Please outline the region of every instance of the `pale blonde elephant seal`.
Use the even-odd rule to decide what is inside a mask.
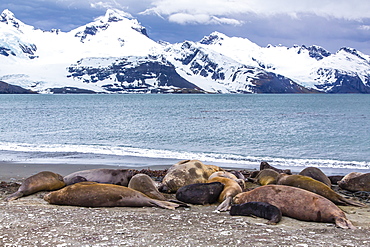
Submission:
[[[204,165],[201,161],[197,160],[185,160],[177,163],[172,166],[168,169],[167,173],[163,179],[158,191],[169,193],[174,193],[180,188],[186,185],[198,183],[206,183],[208,179],[211,174],[218,171],[222,171],[223,169],[217,166],[211,165]]]
[[[233,197],[242,192],[242,189],[238,182],[232,179],[225,177],[218,177],[216,176],[208,180],[208,183],[218,182],[223,183],[224,187],[220,195],[219,196],[218,200],[220,204],[216,209],[216,210],[221,211],[227,211],[230,209]]]

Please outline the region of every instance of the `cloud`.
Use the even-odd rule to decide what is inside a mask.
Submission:
[[[114,8],[122,8],[120,9],[124,8],[124,7],[120,5],[120,4],[115,1],[109,2],[104,2],[98,1],[100,2],[91,2],[90,5],[92,8],[95,8],[107,9]]]
[[[169,21],[184,25],[187,24],[221,24],[236,25],[240,25],[244,22],[242,21],[230,18],[219,18],[215,16],[210,16],[206,14],[193,14],[181,13],[177,13],[170,16],[168,17]]]
[[[361,30],[366,30],[366,31],[370,30],[370,25],[362,25],[357,28]]]
[[[213,24],[217,22],[224,24],[232,24],[241,23],[250,16],[257,16],[265,18],[278,15],[286,15],[298,20],[301,16],[309,14],[327,18],[339,18],[351,20],[359,20],[365,18],[370,18],[370,5],[367,0],[354,0],[350,1],[344,0],[302,0],[298,1],[294,0],[202,0],[204,1],[196,0],[152,0],[151,3],[152,6],[139,14],[151,15],[155,14],[166,18],[170,21],[183,24],[189,23],[208,24]],[[237,19],[233,16],[240,16],[240,19]]]

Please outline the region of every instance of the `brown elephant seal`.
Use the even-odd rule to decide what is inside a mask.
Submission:
[[[70,185],[76,183],[76,182],[89,181],[100,183],[114,184],[117,185],[128,186],[129,181],[135,174],[135,170],[129,169],[113,169],[102,168],[98,169],[95,169],[79,171],[70,174],[64,177],[64,181],[66,185]]]
[[[354,192],[359,191],[370,191],[370,173],[366,173],[352,172],[343,177],[343,179],[338,182],[339,187],[346,190]]]
[[[18,191],[12,194],[5,198],[6,201],[11,201],[20,198],[20,197],[30,195],[40,191],[50,191],[59,189],[65,186],[65,184],[61,175],[48,171],[43,171],[27,178],[24,181],[18,190]]]
[[[364,204],[342,197],[325,184],[310,177],[299,175],[295,175],[279,174],[277,181],[277,185],[282,185],[291,186],[307,190],[320,195],[328,199],[334,203],[340,205],[349,205],[361,207],[365,206]]]
[[[306,167],[306,168],[302,170],[299,174],[300,175],[307,176],[319,181],[325,184],[329,187],[332,185],[330,180],[319,168],[313,167]]]
[[[294,187],[281,185],[267,185],[256,188],[250,191],[241,193],[235,196],[233,200],[235,204],[240,204],[255,201],[269,203],[279,208],[283,215],[300,220],[308,221],[334,223],[339,227],[347,229],[355,229],[351,222],[347,219],[343,211],[339,208],[331,201],[319,195],[306,190]]]
[[[266,162],[261,162],[260,166],[260,170],[269,169],[275,170],[276,172],[281,173],[285,173],[289,175],[291,175],[292,174],[290,169],[279,169],[272,166]]]
[[[66,187],[57,191],[51,192],[44,196],[44,200],[51,204],[64,205],[88,207],[158,207],[168,209],[174,209],[180,206],[179,204],[165,201],[162,201],[150,198],[142,193],[133,189],[119,185],[107,184],[92,182],[81,182]]]
[[[176,195],[176,199],[183,202],[188,203],[200,205],[212,204],[218,201],[218,199],[224,187],[223,183],[217,182],[214,182],[210,183],[200,183],[192,184],[184,186],[177,190]]]
[[[141,192],[149,197],[153,199],[162,200],[166,200],[166,199],[158,190],[155,183],[148,175],[144,174],[135,174],[131,179],[128,184],[129,189],[130,188]]]
[[[268,203],[262,202],[246,202],[248,203],[236,204],[232,205],[230,209],[230,215],[235,216],[254,216],[267,219],[269,220],[267,224],[276,224],[280,221],[282,217],[282,213],[280,209],[275,206]]]
[[[180,188],[186,185],[197,183],[205,183],[208,179],[211,174],[218,171],[222,171],[223,169],[217,166],[211,165],[206,165],[198,160],[185,160],[177,163],[172,166],[168,169],[167,173],[163,179],[160,188],[159,186],[159,191],[169,193],[174,193]]]
[[[218,206],[216,210],[221,211],[225,211],[229,210],[230,207],[232,202],[232,198],[236,195],[242,192],[242,189],[240,185],[234,180],[229,178],[223,177],[214,177],[211,179],[207,181],[210,183],[214,182],[218,182],[223,183],[224,187],[220,195],[219,194],[218,200],[221,204]]]
[[[248,179],[256,183],[261,185],[276,184],[276,180],[279,175],[279,173],[274,170],[270,169],[263,169],[265,170],[261,170],[254,179],[250,178]]]

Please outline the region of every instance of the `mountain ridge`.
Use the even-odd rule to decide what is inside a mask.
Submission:
[[[343,47],[334,54],[317,45],[307,46],[303,45],[290,47],[269,45],[265,47],[261,47],[246,38],[231,37],[215,31],[197,42],[189,41],[173,44],[162,42],[156,42],[150,39],[145,28],[128,13],[118,10],[107,10],[106,14],[87,24],[67,32],[58,30],[44,31],[25,24],[16,18],[10,10],[4,10],[0,15],[0,62],[4,65],[0,69],[0,80],[23,88],[41,93],[74,92],[78,91],[83,92],[110,93],[168,93],[181,92],[228,93],[370,93],[370,57],[353,48]]]

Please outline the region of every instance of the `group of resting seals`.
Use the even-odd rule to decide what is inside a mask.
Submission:
[[[75,172],[64,177],[52,172],[41,172],[26,179],[17,192],[4,199],[9,201],[41,191],[52,191],[44,196],[44,200],[52,204],[91,207],[104,207],[127,206],[133,207],[154,206],[169,209],[174,209],[181,206],[187,206],[186,203],[203,205],[219,202],[218,211],[230,211],[230,215],[251,215],[268,219],[270,224],[277,224],[283,215],[301,220],[333,223],[342,228],[355,228],[342,211],[337,205],[366,206],[360,202],[344,198],[330,188],[331,182],[320,169],[311,167],[304,169],[299,175],[292,175],[290,171],[276,169],[265,162],[261,163],[260,170],[254,173],[247,179],[238,171],[226,171],[219,167],[211,165],[206,165],[197,160],[185,160],[171,166],[159,186],[147,174],[135,174],[135,170],[127,169],[97,169]],[[352,179],[358,179],[360,188],[368,188],[370,180],[370,175],[356,173],[344,177],[338,184],[342,186],[356,184]],[[176,200],[168,201],[162,193],[176,193]],[[248,181],[253,181],[257,188],[250,190],[246,189]]]

